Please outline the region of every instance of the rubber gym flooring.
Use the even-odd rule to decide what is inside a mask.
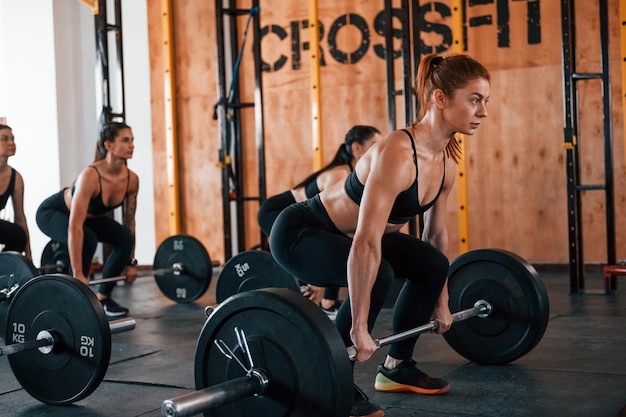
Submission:
[[[386,348],[381,348],[368,362],[356,364],[355,379],[374,402],[384,407],[386,417],[439,416],[564,416],[609,417],[626,416],[626,279],[618,277],[619,290],[610,295],[601,294],[602,280],[599,272],[586,274],[587,294],[569,294],[568,273],[539,270],[550,297],[550,319],[544,337],[531,352],[510,364],[502,366],[484,366],[469,362],[450,348],[442,337],[434,334],[421,335],[415,357],[423,370],[432,375],[445,378],[451,382],[451,391],[441,396],[374,392],[373,385],[376,366],[383,360]],[[114,335],[111,362],[102,384],[88,397],[70,406],[49,406],[39,402],[22,389],[14,377],[6,358],[0,358],[0,416],[62,416],[66,417],[135,416],[159,416],[163,400],[188,392],[194,388],[194,358],[196,341],[206,317],[203,308],[215,302],[214,290],[217,270],[209,289],[196,303],[177,304],[162,296],[152,278],[141,279],[132,285],[119,285],[114,292],[115,298],[123,305],[128,306],[137,322],[136,330]],[[390,310],[384,309],[380,316],[373,335],[382,336],[391,333]],[[301,363],[304,368],[316,363]]]

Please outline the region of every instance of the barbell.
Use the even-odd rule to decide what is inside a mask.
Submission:
[[[21,286],[12,297],[7,313],[6,345],[0,348],[0,356],[7,356],[12,370],[19,383],[31,396],[44,403],[54,405],[67,405],[87,397],[100,385],[107,371],[111,354],[111,335],[134,329],[137,322],[130,317],[109,322],[101,305],[94,293],[80,281],[72,277],[60,274],[37,276]]]
[[[138,276],[143,277],[153,276],[161,292],[169,299],[181,303],[185,303],[194,301],[201,297],[209,287],[212,277],[212,263],[208,253],[199,240],[187,235],[175,235],[169,237],[160,244],[154,256],[153,269],[149,270],[140,270]],[[0,253],[0,275],[14,275],[13,281],[22,284],[41,273],[65,271],[69,270],[69,256],[61,243],[56,245],[51,240],[49,252],[44,258],[55,260],[53,264],[42,264],[39,272],[26,257],[14,252],[6,252]],[[91,280],[89,285],[126,280],[126,275]]]
[[[203,413],[207,416],[347,416],[352,404],[353,379],[349,357],[357,354],[352,346],[347,348],[333,324],[315,304],[289,290],[272,288],[238,293],[211,310],[198,339],[194,361],[195,391],[164,401],[161,408],[164,417],[179,417]],[[485,249],[464,253],[450,264],[448,283],[449,301],[455,323],[443,337],[454,350],[467,359],[478,363],[492,365],[509,363],[530,352],[540,341],[546,329],[549,317],[549,303],[546,289],[535,269],[519,256],[504,250]],[[381,346],[435,330],[438,323],[432,322],[422,326],[379,339],[376,343]]]

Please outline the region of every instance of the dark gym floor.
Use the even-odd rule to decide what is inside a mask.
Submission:
[[[427,333],[420,338],[415,356],[422,369],[432,375],[446,378],[451,384],[451,392],[441,396],[431,396],[374,392],[373,381],[376,366],[384,357],[386,348],[381,348],[370,361],[356,365],[355,379],[375,403],[383,406],[387,417],[434,416],[564,416],[609,417],[626,416],[626,288],[626,279],[618,277],[620,289],[611,295],[597,294],[569,294],[568,273],[539,271],[550,296],[550,319],[545,335],[531,352],[511,364],[503,366],[483,366],[469,362],[451,349],[442,337]],[[214,303],[215,273],[210,289],[204,296],[192,304],[176,304],[163,296],[151,278],[143,279],[130,286],[119,286],[114,293],[120,303],[129,307],[138,324],[133,331],[114,335],[111,362],[103,382],[90,396],[70,406],[61,407],[44,405],[25,392],[14,378],[7,360],[0,357],[0,416],[89,416],[160,416],[161,401],[185,393],[194,388],[194,357],[196,341],[205,320],[204,307]],[[377,337],[391,333],[390,310],[383,310],[374,333]],[[597,273],[586,275],[587,288],[601,290],[603,278]]]

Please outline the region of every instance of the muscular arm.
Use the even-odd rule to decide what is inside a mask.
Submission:
[[[135,219],[137,204],[137,200],[139,185],[139,180],[136,174],[132,171],[131,178],[131,186],[128,193],[124,206],[124,213],[123,217],[124,225],[131,233],[135,237]]]
[[[24,183],[23,178],[20,173],[16,171],[16,180],[12,197],[14,216],[14,220],[15,224],[21,227],[25,231],[27,239],[25,249],[25,256],[32,260],[32,256],[30,244],[29,230],[27,224],[26,217],[24,211]]]
[[[88,279],[83,272],[83,265],[82,256],[84,240],[84,233],[83,228],[86,217],[89,200],[99,192],[99,184],[96,171],[92,169],[86,169],[78,177],[75,184],[75,190],[71,202],[68,230],[68,247],[71,265],[74,276],[88,285],[89,283]]]
[[[375,346],[367,327],[371,293],[381,262],[381,239],[387,225],[387,220],[396,197],[399,193],[408,188],[415,178],[405,174],[414,171],[410,148],[405,148],[399,140],[385,144],[362,160],[366,168],[362,168],[358,173],[365,186],[359,212],[359,217],[347,263],[349,295],[351,300],[352,322],[351,339],[358,349],[357,360],[365,360],[374,352]]]
[[[137,175],[131,171],[131,185],[125,201],[123,219],[125,227],[129,230],[133,237],[133,241],[136,242],[135,223],[135,218],[137,203],[137,198],[139,186],[139,180]],[[133,266],[127,266],[125,274],[127,282],[131,283],[137,278],[137,269]],[[130,257],[134,257],[134,246]]]

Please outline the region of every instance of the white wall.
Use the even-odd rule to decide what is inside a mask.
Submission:
[[[38,265],[42,250],[49,239],[39,231],[35,221],[36,208],[45,198],[72,182],[81,169],[92,161],[97,137],[97,116],[98,112],[96,95],[94,18],[90,8],[76,0],[0,0],[0,116],[5,116],[16,137],[17,153],[8,162],[24,175],[26,189],[25,204],[34,262]],[[125,1],[122,8],[124,44],[124,61],[126,104],[126,121],[133,129],[136,147],[134,157],[128,164],[140,177],[140,190],[138,203],[136,256],[141,264],[152,264],[155,251],[154,203],[153,194],[148,45],[146,1]]]

